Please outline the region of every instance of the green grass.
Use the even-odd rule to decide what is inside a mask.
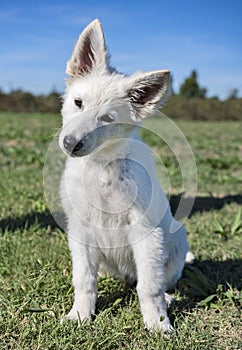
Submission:
[[[71,308],[73,293],[71,282],[71,262],[65,233],[60,230],[51,219],[43,193],[43,165],[48,145],[61,123],[59,116],[53,115],[0,113],[0,125],[1,149],[0,153],[1,175],[1,207],[0,218],[2,230],[0,244],[0,349],[141,349],[241,349],[241,327],[239,313],[241,298],[241,242],[242,164],[241,125],[237,122],[201,122],[181,121],[177,123],[191,144],[196,159],[198,171],[198,194],[191,217],[186,221],[191,247],[197,258],[194,267],[186,268],[174,294],[176,302],[169,314],[176,331],[170,340],[164,339],[160,334],[148,333],[143,327],[136,290],[126,291],[122,282],[109,277],[99,280],[99,294],[96,317],[91,325],[84,325],[79,329],[75,323],[60,325],[59,320]],[[148,131],[142,131],[144,137],[161,157],[168,171],[171,181],[171,200],[175,203],[181,190],[181,178],[176,160],[169,148]],[[160,125],[161,121],[153,120],[154,125]]]

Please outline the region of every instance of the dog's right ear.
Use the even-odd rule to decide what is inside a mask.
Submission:
[[[90,73],[95,70],[104,70],[108,69],[109,58],[105,42],[103,31],[100,23],[98,19],[96,19],[87,26],[81,34],[75,46],[71,59],[67,62],[66,73],[67,74],[72,77],[78,77],[84,76]]]

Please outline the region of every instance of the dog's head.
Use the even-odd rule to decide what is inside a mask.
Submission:
[[[63,122],[63,127],[60,135],[59,142],[61,149],[68,154],[74,156],[84,156],[91,153],[99,146],[108,141],[120,138],[127,137],[133,128],[137,127],[141,119],[150,116],[154,109],[158,109],[166,99],[169,89],[169,71],[165,70],[146,73],[137,73],[129,77],[120,74],[110,67],[109,62],[109,55],[107,50],[103,33],[99,20],[95,20],[89,24],[81,34],[76,44],[71,58],[67,63],[66,73],[69,77],[67,81],[67,87],[62,110]]]

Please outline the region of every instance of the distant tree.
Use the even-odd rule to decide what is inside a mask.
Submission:
[[[61,94],[53,90],[50,94],[46,95],[35,95],[29,92],[24,91],[20,89],[13,90],[9,93],[4,93],[0,88],[0,111],[26,112],[53,112],[55,113],[60,111],[61,107]]]
[[[22,92],[19,96],[19,102],[23,111],[32,111],[37,109],[38,105],[36,99],[36,98],[32,93],[26,92]]]
[[[239,89],[235,88],[231,90],[228,95],[227,99],[237,99],[239,98],[238,93],[239,95]]]
[[[175,94],[173,87],[173,76],[171,73],[170,78],[170,94],[173,95]]]
[[[47,111],[54,111],[59,112],[61,109],[61,94],[55,90],[53,90],[50,94],[46,96],[45,101],[45,106]]]
[[[186,78],[184,82],[180,87],[179,95],[182,97],[189,98],[194,98],[196,97],[201,98],[205,98],[207,93],[207,89],[205,88],[200,87],[197,80],[197,72],[194,70],[193,70],[188,78]]]
[[[215,96],[211,96],[210,99],[211,100],[217,100],[218,102],[219,98],[217,95],[213,95]]]

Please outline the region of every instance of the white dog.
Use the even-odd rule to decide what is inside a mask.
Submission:
[[[80,35],[71,58],[68,62],[66,71],[69,76],[62,112],[63,118],[63,126],[59,139],[60,148],[69,156],[61,184],[61,196],[68,223],[68,238],[73,264],[73,283],[75,290],[74,304],[71,310],[64,319],[88,321],[95,312],[95,305],[97,297],[97,274],[100,269],[129,281],[137,281],[137,290],[144,323],[147,329],[173,332],[167,313],[167,305],[172,299],[165,291],[173,288],[181,276],[188,250],[188,245],[185,228],[175,221],[171,213],[168,202],[159,184],[155,171],[155,166],[151,150],[139,139],[138,130],[142,119],[151,115],[164,101],[169,89],[169,71],[164,70],[137,74],[128,77],[118,73],[109,66],[109,57],[100,23],[95,19]]]

